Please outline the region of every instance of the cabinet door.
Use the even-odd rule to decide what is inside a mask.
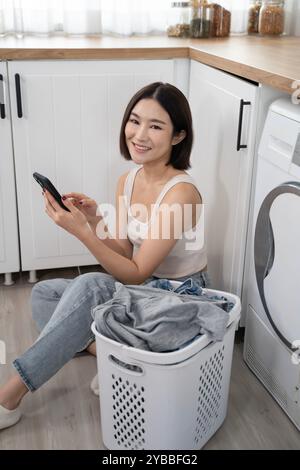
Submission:
[[[174,65],[172,59],[164,61],[18,61],[9,63],[14,139],[22,264],[23,270],[50,268],[66,266],[95,264],[98,262],[77,239],[55,225],[44,212],[41,189],[32,178],[32,173],[36,171],[48,177],[61,193],[74,191],[86,193],[100,203],[114,203],[117,178],[130,168],[132,164],[119,155],[119,132],[124,111],[130,99],[137,90],[146,84],[159,80],[172,82]],[[19,108],[17,94],[16,74],[20,78],[19,97]]]
[[[243,277],[248,211],[254,152],[256,119],[256,106],[258,89],[256,85],[199,63],[192,61],[191,67],[189,100],[192,108],[195,136],[195,140],[192,156],[192,166],[191,173],[198,183],[203,198],[205,215],[205,237],[208,255],[208,269],[212,287],[241,295]],[[239,124],[241,124],[240,143],[248,147],[237,150]],[[243,106],[243,118],[241,123],[240,117],[241,101],[252,103]]]
[[[15,183],[11,130],[10,113],[8,95],[8,84],[6,66],[6,62],[0,62],[0,100],[1,104],[0,121],[0,273],[9,273],[19,271],[19,256],[18,233],[16,202]]]

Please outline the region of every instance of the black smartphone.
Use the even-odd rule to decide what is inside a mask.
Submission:
[[[34,179],[39,183],[42,188],[48,190],[49,192],[55,199],[62,208],[69,212],[71,211],[62,203],[61,196],[60,194],[55,187],[48,178],[34,171],[33,175]]]

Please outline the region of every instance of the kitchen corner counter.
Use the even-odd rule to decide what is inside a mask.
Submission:
[[[60,59],[85,60],[101,59],[108,60],[189,58],[236,75],[261,83],[291,94],[294,90],[293,83],[298,79],[300,87],[300,37],[263,38],[255,36],[203,39],[191,39],[169,38],[165,36],[159,36],[119,38],[104,36],[87,38],[55,37],[48,38],[28,37],[21,39],[10,37],[0,38],[0,60],[56,60]]]

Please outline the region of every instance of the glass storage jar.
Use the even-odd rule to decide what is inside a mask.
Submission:
[[[191,8],[191,3],[188,1],[184,1],[182,2],[172,2],[169,14],[167,32],[168,37],[189,37],[190,35]]]
[[[231,12],[227,9],[221,5],[214,2],[212,6],[213,10],[212,31],[212,36],[217,37],[224,37],[229,36],[230,32],[231,22]]]
[[[231,30],[230,35],[240,36],[247,34],[247,24],[248,14],[249,0],[239,0],[233,1],[230,2],[231,6]]]
[[[213,5],[209,4],[207,0],[193,0],[192,5],[192,16],[190,29],[190,33],[191,37],[196,38],[206,38],[210,37],[212,33],[213,13]]]
[[[284,30],[284,22],[285,18],[284,5],[284,0],[263,0],[259,18],[259,33],[263,35],[279,35],[283,34]]]
[[[262,0],[252,0],[248,11],[248,34],[258,33],[259,31],[259,19],[260,11],[262,4]]]

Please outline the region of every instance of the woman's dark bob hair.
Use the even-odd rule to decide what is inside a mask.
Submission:
[[[182,92],[177,88],[169,83],[155,82],[144,87],[135,94],[130,101],[125,111],[120,132],[120,151],[126,160],[132,160],[126,143],[125,132],[125,127],[128,121],[133,108],[140,100],[152,98],[158,102],[169,115],[173,126],[173,137],[182,130],[186,130],[186,137],[179,143],[172,146],[172,151],[170,159],[166,165],[170,164],[176,169],[185,170],[190,168],[190,156],[192,148],[193,140],[192,117],[188,101]]]

